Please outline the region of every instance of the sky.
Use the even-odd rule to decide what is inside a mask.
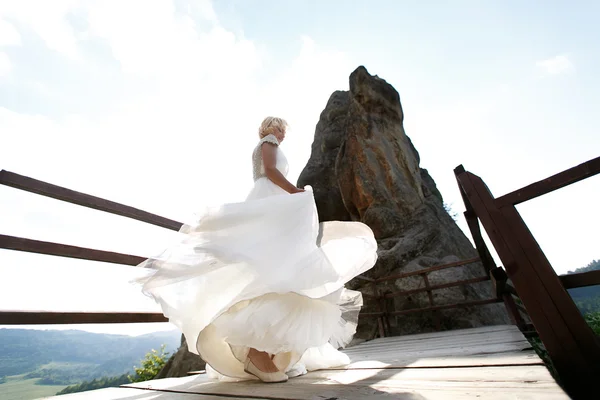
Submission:
[[[267,114],[287,118],[291,126],[282,148],[291,164],[289,178],[294,183],[309,157],[316,123],[333,90],[348,90],[348,74],[361,65],[393,85],[399,92],[405,116],[404,127],[420,154],[422,167],[429,171],[446,201],[459,214],[458,224],[469,236],[453,171],[458,164],[482,177],[496,197],[599,156],[600,142],[596,119],[600,98],[600,24],[600,3],[593,1],[483,1],[202,0],[90,0],[0,0],[0,168],[182,221],[191,220],[205,206],[243,200],[252,185],[251,152],[257,141],[257,127]],[[159,311],[158,306],[128,282],[141,273],[133,267],[0,250],[0,310],[129,311]],[[144,256],[155,254],[177,238],[176,232],[0,186],[0,233]],[[600,258],[598,241],[600,177],[594,177],[517,207],[558,274],[562,274]],[[135,334],[174,328],[168,324],[81,325],[76,328],[90,331]]]

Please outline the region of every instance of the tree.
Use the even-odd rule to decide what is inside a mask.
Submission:
[[[452,205],[444,202],[443,205],[444,209],[451,217],[455,222],[457,221],[458,213],[456,212],[452,209]]]
[[[167,361],[169,353],[165,351],[166,345],[163,344],[160,349],[160,352],[154,349],[149,352],[141,362],[141,367],[134,366],[135,375],[133,376],[129,375],[128,377],[131,382],[140,382],[153,379],[160,371]]]
[[[584,315],[585,320],[592,329],[597,335],[600,335],[600,312],[596,311],[598,312],[591,312]]]
[[[145,357],[141,362],[141,367],[134,366],[135,375],[124,374],[120,376],[112,377],[106,377],[98,378],[75,385],[68,386],[56,394],[59,395],[69,393],[73,393],[91,390],[109,387],[114,387],[131,382],[140,382],[152,379],[157,375],[167,361],[169,353],[165,351],[167,345],[163,344],[159,351],[153,349],[145,355]]]
[[[596,270],[600,270],[600,260],[592,260],[587,266],[578,268],[574,271],[568,271],[568,274],[579,273],[587,272]]]

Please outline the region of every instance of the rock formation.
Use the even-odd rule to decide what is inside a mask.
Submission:
[[[194,371],[204,370],[206,363],[197,355],[188,351],[188,347],[184,336],[182,334],[181,339],[181,343],[179,348],[169,359],[158,374],[154,379],[157,379],[173,377],[180,377],[187,376],[187,372]]]
[[[350,76],[350,91],[337,91],[332,94],[317,124],[310,159],[299,177],[298,186],[312,185],[314,192],[320,221],[341,220],[362,221],[371,227],[379,244],[379,261],[366,276],[381,277],[396,273],[407,272],[478,256],[475,249],[444,208],[442,197],[428,171],[419,167],[419,155],[403,128],[403,112],[398,92],[384,80],[370,75],[364,67],[359,67]],[[404,334],[432,330],[434,317],[442,329],[462,328],[509,322],[503,305],[495,304],[464,309],[429,312],[394,318],[391,322],[393,334]],[[433,291],[435,304],[448,304],[492,297],[489,281],[477,284]],[[442,270],[428,274],[431,285],[483,276],[483,265],[479,264]],[[427,293],[390,299],[389,307],[398,311],[429,306]],[[390,292],[424,287],[422,277],[416,276],[381,285],[381,291]],[[357,336],[367,336],[373,322],[361,319]],[[353,282],[348,286],[368,292],[372,290],[362,282]]]

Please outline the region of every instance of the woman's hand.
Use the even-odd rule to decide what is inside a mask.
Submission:
[[[291,194],[304,192],[306,190],[298,188],[293,184],[287,180],[283,174],[276,168],[277,152],[277,145],[268,142],[262,144],[261,150],[266,176],[274,183],[286,191]]]

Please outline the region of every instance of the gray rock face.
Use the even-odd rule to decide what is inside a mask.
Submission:
[[[181,339],[181,344],[177,352],[172,355],[158,374],[154,379],[157,379],[173,377],[180,377],[187,376],[188,372],[193,371],[204,370],[206,363],[197,355],[188,351],[185,338],[182,334]]]
[[[332,94],[317,124],[310,159],[299,177],[298,186],[312,185],[321,221],[342,220],[361,221],[371,227],[379,244],[379,261],[366,276],[379,277],[421,269],[477,256],[475,249],[444,208],[442,197],[428,171],[419,167],[419,155],[403,128],[403,112],[398,92],[384,80],[370,75],[364,67],[359,67],[350,76],[350,92],[337,91]],[[496,304],[471,308],[431,312],[393,318],[391,322],[393,334],[406,334],[433,330],[437,319],[441,329],[463,328],[510,322],[502,305]],[[492,297],[489,281],[478,284],[433,291],[436,305],[455,303]],[[429,274],[430,285],[435,285],[484,275],[483,265],[479,264],[437,271]],[[427,293],[388,300],[388,309],[403,310],[429,306]],[[394,292],[424,287],[423,279],[417,276],[379,285],[382,292]],[[357,336],[366,335],[372,331],[373,321],[361,319]],[[369,293],[373,290],[362,282],[350,282],[349,287]],[[365,310],[374,311],[367,302]]]

